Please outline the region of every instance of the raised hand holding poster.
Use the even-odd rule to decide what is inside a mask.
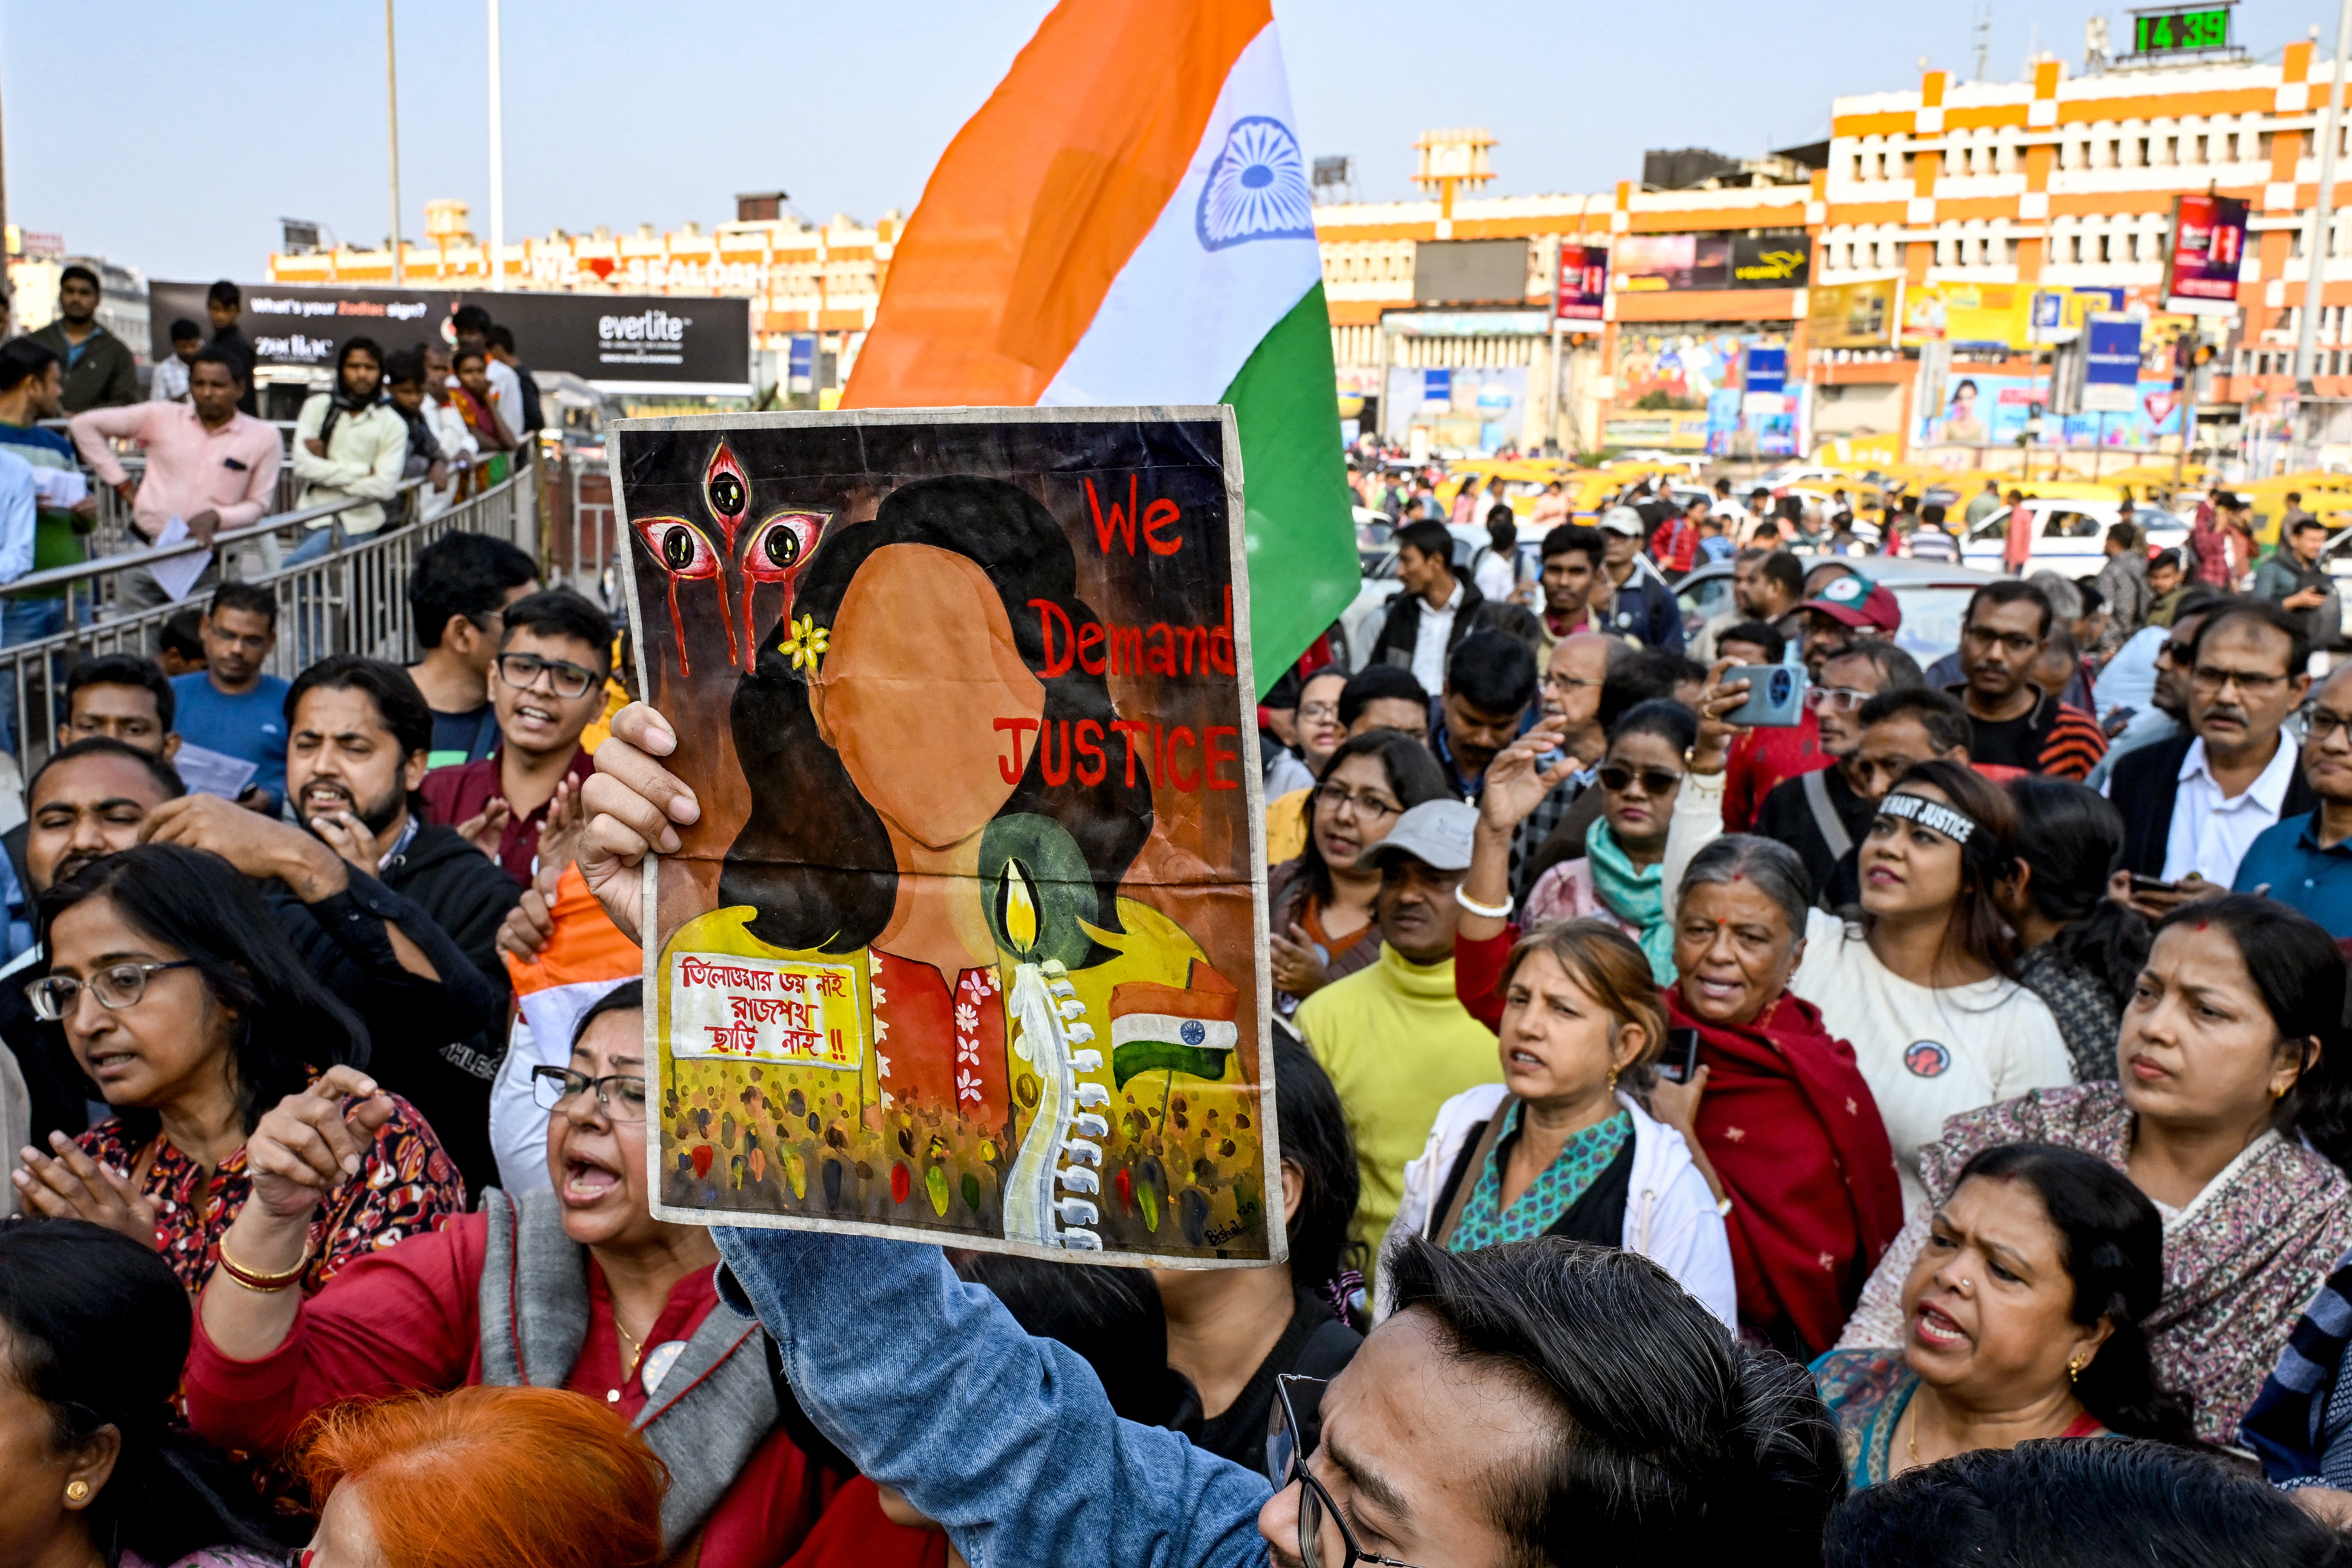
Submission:
[[[1226,408],[864,411],[628,420],[614,426],[615,498],[628,540],[629,605],[641,689],[680,737],[670,764],[703,804],[679,854],[647,862],[646,973],[656,1215],[669,1220],[877,1231],[961,1246],[1182,1265],[1283,1257],[1277,1147],[1262,952],[1265,885],[1237,447]]]

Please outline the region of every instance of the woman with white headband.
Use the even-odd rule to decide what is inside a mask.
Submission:
[[[1885,798],[1858,853],[1863,919],[1857,925],[1815,910],[1790,991],[1818,1007],[1829,1034],[1848,1040],[1879,1108],[1895,1156],[1907,1215],[1919,1212],[1929,1199],[1919,1173],[1919,1152],[1940,1139],[1947,1118],[2041,1088],[2070,1085],[2074,1079],[2064,1041],[2046,1004],[2013,979],[2016,942],[1993,898],[1995,885],[2012,873],[2014,812],[2006,793],[1959,763],[1931,761],[1913,765]],[[1709,688],[1701,700],[1701,728],[1670,828],[1662,881],[1673,890],[1696,851],[1720,833],[1724,770],[1733,730],[1717,717],[1744,701],[1744,683]]]

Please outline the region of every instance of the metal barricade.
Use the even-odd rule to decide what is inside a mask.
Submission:
[[[269,672],[289,679],[309,663],[333,652],[353,652],[404,664],[414,658],[413,630],[405,590],[417,551],[446,533],[472,531],[502,539],[541,560],[536,503],[537,470],[526,466],[507,480],[425,520],[417,518],[424,480],[404,484],[378,532],[341,542],[325,554],[298,566],[278,566],[281,554],[301,540],[309,524],[370,503],[355,500],[280,514],[216,535],[214,544],[224,581],[247,581],[273,590],[278,607],[277,641],[266,665]],[[122,610],[105,589],[121,573],[195,552],[205,546],[192,541],[167,548],[141,550],[27,575],[0,588],[0,600],[54,595],[61,589],[87,623],[47,637],[0,648],[0,708],[15,717],[16,754],[26,774],[58,746],[65,672],[77,661],[113,652],[152,658],[156,634],[173,616],[205,600],[199,595],[142,610]]]

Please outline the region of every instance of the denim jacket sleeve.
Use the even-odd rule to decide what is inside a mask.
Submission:
[[[788,1377],[809,1416],[872,1479],[900,1489],[916,1508],[942,1524],[972,1568],[1117,1563],[1133,1568],[1262,1568],[1268,1557],[1255,1520],[1270,1489],[1265,1478],[1193,1447],[1182,1435],[1116,1417],[1092,1369],[1066,1346],[1028,1336],[987,1290],[960,1282],[937,1247],[866,1237],[778,1229],[716,1228],[712,1233],[729,1268],[778,1345]]]

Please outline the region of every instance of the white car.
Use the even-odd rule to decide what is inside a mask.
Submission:
[[[2070,580],[2096,574],[2105,562],[2104,542],[2107,530],[2122,516],[2120,501],[2063,499],[2029,499],[2024,504],[2030,519],[2032,548],[2026,573],[2048,569]],[[2005,572],[2005,553],[2011,509],[2005,504],[1964,535],[1961,552],[1965,564],[1995,573]],[[2185,544],[2189,529],[2186,519],[2150,507],[2136,506],[2132,514],[2152,551]]]

